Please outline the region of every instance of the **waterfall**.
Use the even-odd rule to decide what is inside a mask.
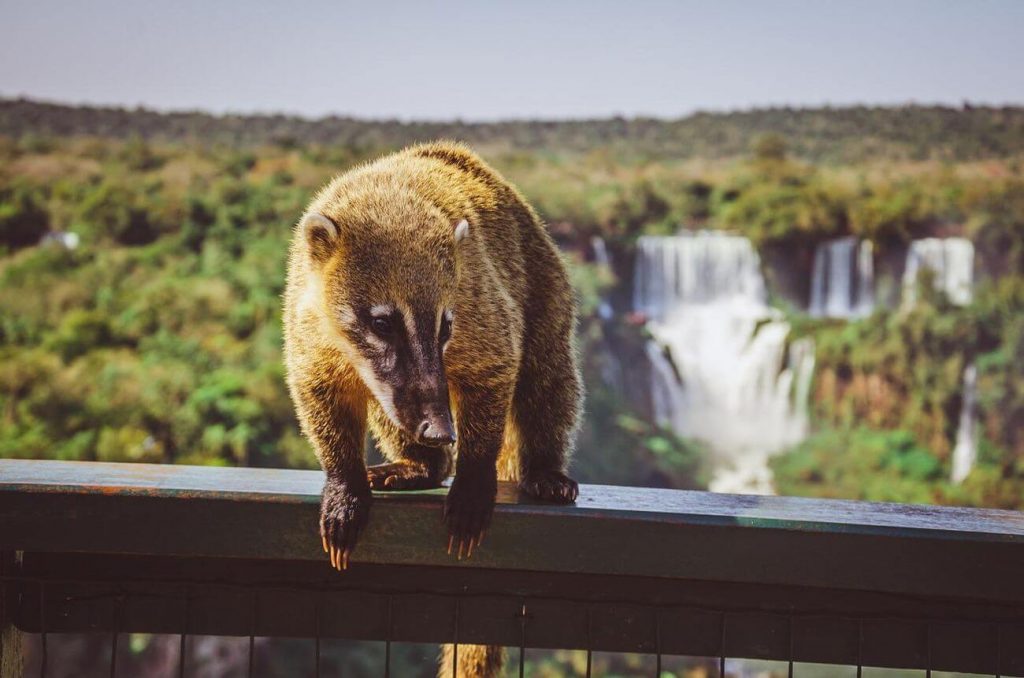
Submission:
[[[638,257],[634,284],[634,309],[652,318],[664,319],[666,315],[677,314],[683,307],[696,306],[729,299],[756,308],[763,308],[766,304],[765,284],[760,269],[760,260],[751,242],[746,238],[707,231],[702,231],[672,236],[642,236],[638,242]]]
[[[972,299],[974,252],[973,242],[961,237],[927,238],[913,241],[908,251],[903,280],[903,305],[908,308],[916,302],[918,275],[922,269],[929,269],[934,275],[933,284],[936,290],[945,294],[952,303],[959,305],[969,304]],[[951,482],[960,483],[969,475],[977,459],[978,434],[977,429],[977,370],[973,363],[964,368],[963,377],[962,402],[952,459]]]
[[[872,242],[865,240],[858,242],[856,238],[851,236],[824,242],[817,246],[813,262],[811,294],[809,312],[813,317],[854,318],[869,315],[874,307],[874,267]]]
[[[748,238],[704,231],[668,237],[643,236],[639,241],[634,286],[634,309],[644,314],[653,339],[648,351],[654,374],[652,394],[656,419],[684,436],[706,441],[712,453],[713,491],[771,492],[771,478],[767,464],[768,456],[804,438],[807,429],[806,410],[800,401],[806,401],[813,364],[813,345],[808,341],[788,342],[789,326],[768,303],[759,257]]]
[[[591,239],[591,245],[595,262],[596,264],[610,268],[612,264],[605,241],[601,236],[593,236]]]
[[[675,430],[681,430],[685,425],[682,418],[685,414],[682,399],[682,390],[679,386],[680,382],[679,377],[671,362],[665,354],[664,350],[656,341],[650,341],[646,343],[646,354],[652,370],[651,381],[651,396],[654,419],[658,425]]]
[[[977,459],[977,372],[975,364],[970,364],[964,369],[963,380],[962,403],[955,446],[953,453],[951,479],[955,483],[960,483],[968,476]]]
[[[949,238],[928,238],[913,241],[909,249],[903,279],[903,305],[913,305],[916,297],[916,289],[918,274],[921,269],[927,268],[933,272],[935,289],[945,293],[952,303],[962,305],[970,303],[972,295],[974,247],[969,239],[957,237]]]
[[[612,262],[605,242],[603,238],[599,236],[595,236],[591,238],[591,246],[595,264],[612,271]],[[602,297],[599,304],[598,311],[599,317],[603,320],[608,320],[612,318],[613,314],[613,309],[607,298]]]

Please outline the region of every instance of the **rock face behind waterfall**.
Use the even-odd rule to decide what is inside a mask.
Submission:
[[[802,439],[806,434],[806,400],[813,363],[813,348],[808,341],[788,343],[789,327],[768,304],[759,258],[749,239],[715,232],[699,232],[666,237],[645,236],[639,240],[634,283],[634,309],[644,314],[654,342],[647,350],[653,373],[652,400],[656,419],[682,435],[707,442],[714,456],[711,488],[717,491],[754,492],[772,491],[767,459],[773,453]]]

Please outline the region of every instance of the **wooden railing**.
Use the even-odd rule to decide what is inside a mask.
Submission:
[[[347,573],[330,569],[316,530],[322,473],[306,471],[0,460],[0,574],[5,588],[0,617],[6,627],[0,664],[15,676],[17,633],[136,632],[317,638],[344,638],[386,641],[479,643],[510,646],[513,654],[535,648],[566,648],[726,658],[752,658],[1024,676],[1024,513],[599,486],[582,486],[578,504],[566,507],[529,502],[502,486],[491,531],[471,559],[458,560],[446,554],[440,504],[445,491],[376,494],[370,522]]]

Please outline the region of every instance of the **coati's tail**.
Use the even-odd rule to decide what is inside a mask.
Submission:
[[[455,676],[459,678],[495,678],[499,676],[506,659],[505,648],[498,646],[466,645],[458,644],[457,673],[453,675],[453,658],[455,645],[445,644],[442,648],[438,678],[451,678]]]

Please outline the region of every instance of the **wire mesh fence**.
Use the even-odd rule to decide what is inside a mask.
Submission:
[[[323,676],[323,643],[346,635],[338,633],[339,614],[351,619],[352,610],[364,611],[363,638],[373,637],[382,649],[378,671],[364,669],[366,675],[404,675],[392,666],[392,645],[426,637],[456,646],[451,676],[459,676],[458,649],[465,641],[508,644],[507,628],[516,628],[517,642],[508,646],[511,668],[521,677],[529,675],[529,650],[550,650],[558,635],[547,632],[553,625],[577,623],[582,609],[584,642],[569,648],[581,651],[584,676],[604,675],[595,669],[595,653],[632,652],[651,656],[640,675],[666,676],[666,660],[684,652],[701,654],[706,675],[743,675],[743,655],[732,654],[729,648],[755,648],[746,656],[782,662],[769,675],[795,676],[808,659],[808,639],[817,625],[845,624],[851,630],[855,660],[844,665],[860,678],[873,659],[884,660],[901,638],[883,635],[887,629],[905,637],[903,668],[918,669],[929,678],[940,665],[944,641],[968,628],[975,634],[974,668],[989,666],[991,676],[1020,675],[1020,643],[1024,642],[1024,617],[991,618],[987,636],[978,633],[978,619],[840,615],[834,610],[771,611],[753,601],[746,607],[717,608],[709,605],[640,603],[606,592],[596,600],[548,593],[529,597],[495,591],[368,587],[312,582],[300,586],[291,581],[248,581],[174,580],[155,587],[152,579],[109,581],[92,576],[59,578],[16,572],[4,575],[3,582],[15,624],[38,637],[38,676],[51,676],[51,637],[71,631],[104,638],[109,650],[109,676],[120,675],[121,638],[133,632],[177,632],[176,676],[188,676],[190,637],[246,628],[245,676],[257,676],[256,643],[275,622],[292,637],[308,637],[312,676]],[[426,608],[415,601],[425,597],[449,607],[447,628],[436,627],[437,616],[422,614]],[[418,633],[409,628],[419,616],[431,629]],[[507,631],[490,635],[480,625],[503,625]],[[309,615],[305,625],[294,618],[299,608]],[[63,565],[72,565],[79,558],[62,554]],[[82,562],[86,570],[94,571],[96,563]],[[1017,645],[1003,656],[1006,642]],[[219,610],[215,608],[229,599],[232,603]],[[351,605],[336,605],[339,596]],[[383,625],[375,618],[383,611]],[[624,626],[633,631],[622,636]]]

